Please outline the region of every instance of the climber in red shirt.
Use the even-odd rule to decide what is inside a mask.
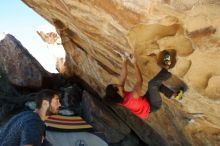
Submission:
[[[152,79],[148,82],[148,89],[144,96],[141,96],[141,93],[143,81],[140,69],[134,57],[126,57],[126,55],[121,55],[121,56],[123,60],[122,70],[119,82],[118,84],[111,84],[106,87],[106,94],[104,98],[104,100],[108,102],[109,103],[115,104],[116,103],[129,109],[132,113],[141,118],[147,118],[150,112],[154,112],[161,108],[162,102],[162,100],[160,95],[160,91],[164,93],[166,96],[171,97],[173,93],[173,92],[168,90],[163,84],[162,86],[162,82],[170,78],[171,77],[171,73],[166,70],[170,67],[169,66],[173,65],[171,57],[168,52],[168,54],[163,55],[164,59],[163,61],[164,65],[160,72]],[[127,66],[128,58],[134,66],[137,80],[134,86],[132,91],[129,92],[124,90],[124,87],[127,76]]]

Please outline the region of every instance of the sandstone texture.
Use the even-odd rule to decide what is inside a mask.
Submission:
[[[187,84],[189,88],[181,102],[171,99],[163,98],[163,106],[160,111],[153,113],[145,121],[163,137],[169,145],[177,145],[216,146],[220,145],[220,62],[220,4],[219,0],[193,0],[189,1],[177,0],[73,0],[23,0],[26,4],[46,19],[56,27],[57,31],[60,36],[66,52],[66,75],[76,74],[85,81],[102,96],[104,95],[104,89],[107,84],[116,82],[120,74],[121,64],[121,59],[117,52],[126,52],[133,53],[136,57],[141,69],[144,79],[144,86],[143,93],[146,91],[147,83],[160,69],[156,62],[154,57],[149,55],[167,49],[175,49],[177,53],[177,63],[175,67],[171,69],[171,72],[180,78]],[[129,71],[128,80],[126,83],[126,89],[130,90],[135,82],[133,66],[129,64]],[[136,130],[136,134],[140,136],[140,131]]]

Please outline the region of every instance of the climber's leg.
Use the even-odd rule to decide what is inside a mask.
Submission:
[[[148,89],[145,95],[145,96],[148,100],[150,104],[151,108],[151,112],[153,112],[159,109],[160,109],[160,108],[162,104],[162,100],[159,91],[160,93],[160,86],[161,86],[163,81],[168,79],[169,77],[170,79],[171,73],[169,73],[166,69],[162,69],[153,79],[148,82]]]

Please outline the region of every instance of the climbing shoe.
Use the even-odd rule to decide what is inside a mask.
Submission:
[[[163,60],[164,64],[168,66],[172,65],[171,64],[171,56],[169,54],[165,54]]]
[[[177,93],[177,95],[173,98],[177,100],[182,100],[183,96],[183,90],[179,90]]]
[[[157,56],[157,63],[160,67],[168,69],[170,69],[174,67],[176,63],[176,50],[172,49],[168,49],[166,50],[160,51]]]

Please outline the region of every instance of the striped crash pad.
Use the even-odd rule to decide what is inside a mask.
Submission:
[[[45,122],[46,126],[47,126],[47,130],[64,131],[66,132],[70,131],[79,131],[77,132],[84,131],[90,131],[94,128],[79,116],[67,116],[57,115],[53,115],[49,117],[48,118]]]

